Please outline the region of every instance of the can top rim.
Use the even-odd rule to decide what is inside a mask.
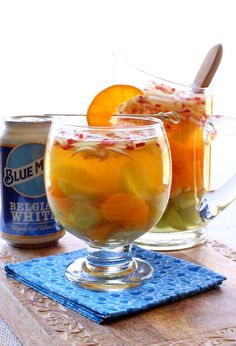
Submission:
[[[32,124],[39,123],[51,123],[52,121],[52,117],[47,115],[48,116],[42,115],[19,115],[15,116],[10,116],[5,118],[4,121],[8,123],[19,123]]]

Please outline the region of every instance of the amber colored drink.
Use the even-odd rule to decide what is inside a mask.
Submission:
[[[210,147],[204,144],[203,133],[203,126],[209,114],[211,116],[211,98],[207,96],[204,90],[195,90],[185,86],[152,82],[145,90],[144,95],[135,97],[120,106],[120,113],[131,114],[157,114],[160,112],[166,112],[173,111],[179,116],[180,120],[178,124],[172,124],[165,121],[165,127],[170,145],[172,160],[172,185],[170,199],[166,210],[160,221],[152,230],[154,232],[177,232],[198,229],[204,224],[201,219],[197,210],[201,198],[209,188],[210,173],[209,166]],[[145,238],[139,241],[145,243]],[[147,242],[152,242],[151,237]],[[147,232],[145,236],[149,237]]]
[[[53,138],[53,142],[46,158],[47,173],[46,178],[47,195],[51,209],[59,222],[68,230],[87,242],[104,246],[115,246],[115,244],[125,244],[133,241],[152,227],[160,218],[167,204],[169,194],[170,172],[166,142],[163,134],[151,133],[144,130],[131,134],[119,131],[110,135],[108,130],[102,135],[96,135],[96,131],[80,132],[79,129],[67,133],[66,129]]]

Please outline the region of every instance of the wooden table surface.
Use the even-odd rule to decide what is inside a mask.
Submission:
[[[24,346],[37,345],[41,346],[62,345],[99,345],[104,346],[117,345],[195,345],[236,345],[236,252],[214,240],[210,240],[202,246],[187,250],[175,252],[169,252],[168,254],[197,263],[204,265],[224,275],[228,278],[219,288],[157,308],[108,324],[99,325],[30,289],[24,285],[6,277],[2,270],[5,262],[15,262],[37,257],[71,251],[81,247],[81,242],[71,235],[67,234],[57,246],[35,250],[26,250],[10,248],[4,241],[0,240],[0,297],[1,301],[0,314],[11,327]]]

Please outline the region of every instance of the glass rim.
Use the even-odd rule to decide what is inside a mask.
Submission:
[[[191,85],[175,82],[171,80],[167,79],[164,78],[151,73],[146,71],[143,69],[135,66],[127,62],[125,63],[132,68],[136,69],[136,70],[149,76],[164,82],[166,83],[175,85],[179,87],[183,87],[188,89],[194,93],[203,93],[212,89],[212,87],[211,85],[207,87],[198,87],[193,84]]]
[[[111,119],[127,119],[138,121],[143,121],[148,123],[144,124],[139,124],[132,126],[132,123],[128,123],[124,125],[120,124],[114,124],[113,125],[111,121],[111,126],[95,126],[87,124],[81,124],[75,123],[76,117],[82,117],[86,118],[86,114],[73,114],[75,115],[67,114],[61,114],[59,115],[55,114],[51,115],[59,118],[53,121],[53,126],[59,126],[61,125],[69,128],[70,127],[81,128],[89,130],[112,131],[122,131],[142,129],[148,129],[152,128],[156,126],[163,127],[163,122],[161,119],[157,118],[151,114],[141,114],[139,117],[139,114],[128,114],[118,115],[114,114]],[[68,122],[66,119],[72,119]]]
[[[146,71],[146,70],[129,62],[129,61],[122,57],[124,54],[118,52],[113,50],[112,53],[112,54],[115,58],[116,59],[122,63],[132,68],[153,78],[157,79],[166,83],[172,84],[177,86],[180,87],[188,88],[190,90],[194,93],[203,93],[208,90],[211,90],[212,88],[212,84],[207,87],[198,87],[193,84],[191,85],[175,82],[169,79],[164,78],[151,73]]]

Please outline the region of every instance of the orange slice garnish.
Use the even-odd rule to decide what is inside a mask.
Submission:
[[[94,126],[110,126],[109,122],[113,114],[117,113],[119,105],[135,96],[139,95],[143,95],[143,91],[138,88],[131,85],[126,85],[118,84],[116,85],[112,85],[98,93],[94,98],[88,108],[87,113],[87,121],[89,125]]]

